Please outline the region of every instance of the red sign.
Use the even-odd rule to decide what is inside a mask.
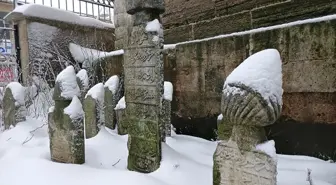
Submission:
[[[15,80],[15,75],[13,65],[12,67],[8,66],[1,66],[0,69],[0,83],[9,82],[11,82]]]

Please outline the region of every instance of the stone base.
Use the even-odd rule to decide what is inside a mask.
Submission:
[[[226,142],[223,141],[218,144],[216,151],[214,155],[213,180],[213,185],[276,185],[277,168],[277,164],[275,160],[266,154],[262,152],[254,150],[255,151],[240,151],[236,143],[232,141]]]

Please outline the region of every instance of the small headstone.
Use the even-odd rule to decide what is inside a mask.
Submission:
[[[105,115],[105,126],[111,129],[115,129],[117,119],[116,118],[116,113],[114,110],[118,102],[118,96],[120,95],[116,94],[119,92],[119,77],[116,75],[115,75],[111,77],[105,82],[104,87],[105,92],[104,95],[104,101],[105,105],[104,109]]]
[[[3,118],[5,129],[9,129],[12,126],[16,126],[17,122],[25,121],[26,119],[27,110],[25,106],[25,89],[20,83],[16,82],[11,82],[6,86],[4,95],[3,100]]]
[[[50,141],[50,146],[51,160],[57,162],[65,163],[82,164],[85,162],[84,133],[84,124],[83,122],[84,114],[80,100],[78,98],[80,95],[80,90],[77,83],[76,79],[76,75],[73,66],[69,66],[65,69],[57,76],[54,91],[53,98],[55,102],[55,106],[49,109],[48,118],[49,135]]]
[[[116,115],[117,119],[117,130],[119,135],[124,135],[128,134],[128,130],[127,129],[128,125],[125,118],[126,118],[125,112],[126,106],[125,97],[122,97],[118,102],[115,108]]]
[[[85,136],[87,139],[93,137],[97,135],[100,129],[100,127],[104,125],[104,87],[103,83],[98,83],[89,90],[85,97],[84,101],[85,123]]]
[[[263,127],[273,124],[280,115],[282,104],[282,83],[281,60],[278,50],[270,49],[254,54],[247,59],[230,74],[227,78],[224,85],[222,100],[222,105],[223,127],[232,125],[232,133],[228,141],[225,135],[225,140],[221,140],[218,145],[214,155],[213,180],[213,185],[260,185],[276,185],[277,163],[275,158],[276,154],[270,154],[260,150],[260,145],[267,140],[265,132]],[[274,144],[271,148],[275,151]]]

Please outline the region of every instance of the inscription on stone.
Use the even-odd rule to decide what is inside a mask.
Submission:
[[[155,98],[159,96],[159,94],[156,89],[158,88],[155,86],[133,86],[131,87],[127,87],[126,90],[127,93],[126,96],[125,96],[129,103],[138,103],[155,105],[159,104],[159,99]]]
[[[124,55],[124,59],[128,61],[127,63],[125,62],[124,66],[127,67],[153,67],[157,65],[157,60],[161,59],[160,58],[160,52],[158,49],[150,48],[140,48],[136,49],[128,49],[128,50]],[[154,49],[154,53],[153,51]]]
[[[148,67],[144,68],[125,68],[125,84],[130,85],[156,85],[158,81],[157,78],[156,71],[157,69],[153,67]]]

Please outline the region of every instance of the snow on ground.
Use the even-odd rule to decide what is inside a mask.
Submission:
[[[103,128],[96,137],[86,140],[86,163],[82,165],[66,164],[50,162],[49,143],[47,127],[43,122],[35,119],[29,118],[26,122],[22,122],[10,130],[0,133],[0,184],[7,185],[57,185],[61,184],[68,185],[90,185],[94,184],[105,185],[117,184],[120,185],[184,185],[188,184],[199,185],[212,185],[212,159],[216,146],[216,142],[207,141],[196,137],[172,134],[174,135],[167,139],[167,144],[163,144],[163,156],[161,167],[155,172],[148,174],[144,174],[133,172],[127,170],[127,136],[118,136],[115,131]],[[336,164],[327,162],[311,157],[278,155],[278,185],[309,185],[306,180],[308,167],[312,170],[312,177],[315,185],[336,185]]]

